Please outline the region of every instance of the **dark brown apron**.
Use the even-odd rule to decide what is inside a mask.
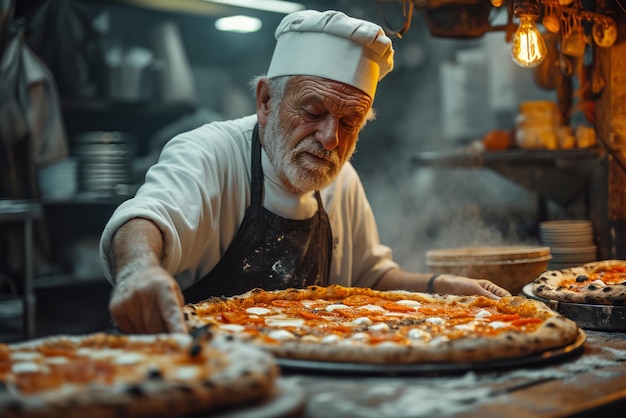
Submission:
[[[303,220],[286,219],[271,212],[262,206],[263,176],[261,161],[261,148],[256,125],[253,133],[251,153],[251,202],[234,239],[221,259],[209,274],[184,291],[186,303],[194,303],[212,296],[229,296],[244,293],[254,288],[272,290],[313,285],[327,285],[328,281],[332,251],[332,235],[329,219],[323,207],[319,191],[314,192],[319,208],[313,217]]]

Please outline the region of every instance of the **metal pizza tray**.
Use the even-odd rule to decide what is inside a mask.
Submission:
[[[308,360],[277,358],[277,362],[285,375],[291,372],[306,372],[316,374],[323,374],[395,376],[427,376],[450,375],[464,373],[471,371],[490,371],[542,365],[564,360],[568,357],[582,354],[587,335],[580,329],[577,339],[572,343],[566,346],[530,355],[479,362],[444,362],[393,364],[338,362],[314,360]]]
[[[591,304],[585,304],[559,301],[548,299],[535,295],[532,288],[532,282],[523,287],[522,291],[522,295],[543,302],[555,311],[576,322],[582,328],[592,330],[615,331],[626,331],[626,306]]]

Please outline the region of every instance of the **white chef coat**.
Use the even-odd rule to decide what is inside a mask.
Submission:
[[[139,217],[152,220],[161,229],[164,239],[164,259],[161,265],[176,278],[183,290],[206,275],[215,267],[233,239],[250,203],[250,168],[252,133],[257,120],[256,114],[235,120],[213,122],[176,136],[165,145],[157,163],[147,171],[145,182],[139,189],[135,197],[121,204],[109,220],[101,237],[100,252],[107,279],[113,283],[110,265],[111,255],[111,240],[114,232],[128,220]],[[381,244],[374,216],[357,173],[350,163],[346,163],[332,184],[320,191],[324,207],[329,217],[333,236],[333,252],[329,279],[331,283],[347,286],[372,287],[388,269],[398,266],[393,260],[390,248]],[[283,188],[264,151],[262,151],[262,165],[264,176],[263,206],[282,217],[293,219],[308,219],[318,210],[313,193],[293,194]]]

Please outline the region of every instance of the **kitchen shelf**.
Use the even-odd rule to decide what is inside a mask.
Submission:
[[[109,131],[128,131],[141,132],[145,136],[181,116],[192,113],[198,109],[195,103],[162,103],[114,101],[95,99],[79,99],[63,98],[61,103],[68,131],[75,132],[94,131],[98,130]]]
[[[89,285],[97,285],[108,284],[108,282],[103,275],[95,275],[91,277],[76,277],[70,274],[55,274],[57,275],[41,276],[35,277],[34,284],[35,290],[39,290],[70,286]]]
[[[149,142],[152,135],[160,129],[186,115],[194,113],[199,108],[193,103],[165,103],[113,101],[102,99],[81,99],[63,98],[61,102],[64,116],[64,123],[70,139],[84,132],[97,131],[118,131],[132,136],[131,147],[135,156],[145,155],[149,150]]]
[[[430,151],[419,153],[411,158],[411,162],[418,167],[453,168],[475,169],[482,168],[488,168],[529,190],[535,192],[541,197],[551,200],[565,208],[580,196],[586,192],[592,174],[600,166],[600,162],[606,157],[605,151],[599,148],[587,149],[553,150],[528,150],[480,151],[468,148],[458,150],[438,151]]]
[[[67,111],[84,112],[114,113],[121,115],[128,115],[129,112],[134,113],[140,111],[147,114],[165,114],[189,112],[195,110],[196,106],[194,103],[159,103],[143,101],[119,101],[100,99],[86,99],[62,98],[61,102],[63,109]]]
[[[74,195],[58,197],[52,196],[44,196],[41,201],[44,206],[67,205],[118,205],[131,197],[129,196],[125,196],[109,194],[102,194],[85,192],[81,192]]]

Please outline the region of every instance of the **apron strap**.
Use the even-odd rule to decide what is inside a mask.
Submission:
[[[325,278],[320,285],[324,286],[328,286],[329,282],[331,266],[331,262],[333,253],[333,244],[332,229],[330,225],[330,220],[327,213],[324,208],[321,197],[321,193],[316,189],[315,194],[318,206],[318,212],[317,216],[319,216],[322,224],[326,225],[327,233],[327,270]]]
[[[261,153],[261,146],[258,131],[258,123],[254,126],[251,151],[251,206],[262,206],[262,193],[263,177]]]

